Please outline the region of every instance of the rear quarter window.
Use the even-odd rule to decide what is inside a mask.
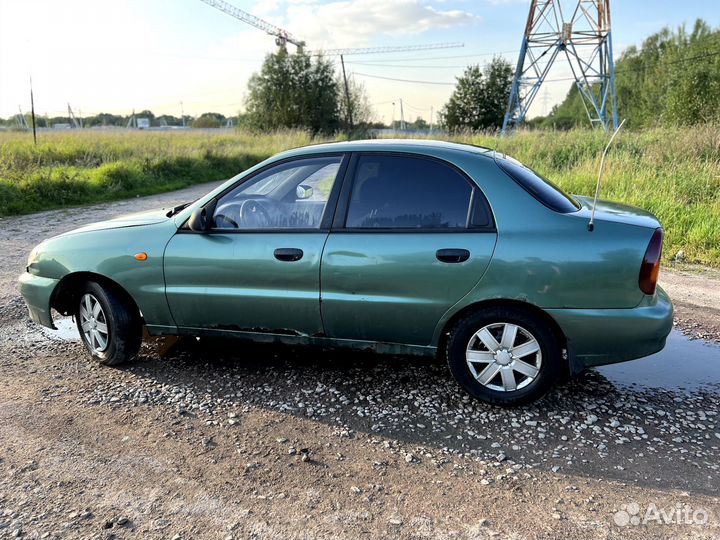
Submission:
[[[537,200],[550,209],[560,213],[571,213],[580,209],[580,204],[554,184],[518,162],[514,162],[506,159],[498,159],[496,162],[502,170],[529,193]]]

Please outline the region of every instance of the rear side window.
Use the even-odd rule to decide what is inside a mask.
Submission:
[[[506,159],[496,161],[500,168],[519,184],[535,198],[547,207],[557,212],[564,213],[569,213],[577,211],[580,207],[578,203],[554,184],[518,162],[514,162]]]
[[[458,172],[449,166],[433,160],[405,156],[383,155],[363,155],[358,158],[346,223],[346,228],[399,228],[434,229],[463,228],[467,226],[471,200],[472,188],[466,179]]]

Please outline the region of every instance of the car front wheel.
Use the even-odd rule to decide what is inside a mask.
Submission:
[[[77,325],[82,341],[94,360],[103,365],[117,365],[131,360],[137,356],[142,340],[142,327],[137,311],[129,302],[112,290],[94,282],[87,282],[81,290],[78,299],[75,316]]]
[[[458,321],[450,332],[446,352],[450,370],[457,382],[472,396],[487,403],[509,406],[525,404],[540,398],[549,390],[561,372],[562,352],[557,337],[545,321],[533,313],[514,308],[492,308],[476,312]]]

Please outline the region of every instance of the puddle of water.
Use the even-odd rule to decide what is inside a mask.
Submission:
[[[54,330],[46,327],[40,327],[40,330],[46,338],[57,341],[67,341],[74,342],[80,340],[76,324],[71,317],[54,317],[54,323],[58,330]]]
[[[636,386],[674,390],[720,389],[720,347],[700,340],[690,340],[679,331],[673,330],[669,336],[665,348],[661,351],[648,357],[628,362],[599,367],[597,371],[611,382],[619,386]]]
[[[635,387],[656,388],[670,390],[694,390],[703,389],[720,391],[720,346],[697,340],[690,340],[679,331],[673,330],[669,336],[665,348],[660,352],[642,359],[596,368],[598,372],[614,384],[625,387]],[[69,317],[58,318],[54,321],[58,331],[42,327],[41,332],[47,339],[76,342],[80,340],[75,322]]]

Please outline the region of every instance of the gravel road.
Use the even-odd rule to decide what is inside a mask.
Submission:
[[[720,537],[720,378],[720,347],[697,347],[684,337],[720,342],[720,277],[715,271],[692,268],[664,270],[661,280],[677,305],[677,347],[651,361],[689,374],[691,383],[681,389],[671,375],[652,385],[636,371],[592,371],[558,388],[536,405],[506,411],[473,402],[463,395],[440,362],[423,359],[379,356],[366,353],[257,345],[227,340],[148,341],[138,362],[118,370],[90,365],[77,339],[65,339],[28,321],[15,283],[31,247],[45,238],[83,224],[123,213],[192,200],[213,186],[203,185],[170,194],[0,220],[0,335],[0,538],[461,538],[715,538]]]

